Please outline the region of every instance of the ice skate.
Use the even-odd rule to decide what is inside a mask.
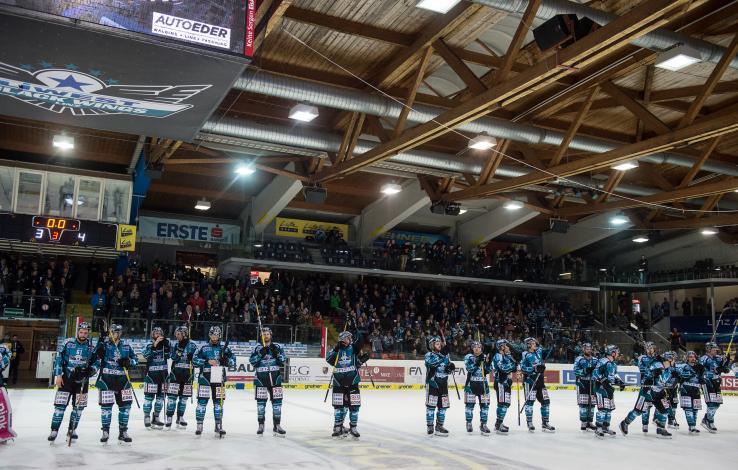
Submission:
[[[360,433],[358,432],[357,427],[356,425],[351,425],[349,431],[350,436],[354,439],[358,439],[360,437]]]
[[[286,433],[286,431],[282,428],[280,424],[274,424],[273,431],[275,437],[285,437]]]
[[[220,422],[216,422],[215,425],[214,431],[216,436],[222,438],[226,433],[226,432],[222,427],[222,423]]]
[[[697,426],[689,426],[689,435],[691,436],[695,436],[700,434],[700,430],[695,427]]]
[[[202,434],[203,430],[203,424],[202,422],[198,422],[195,434],[198,436]]]
[[[172,416],[166,416],[166,419],[165,426],[167,430],[171,430],[172,425],[173,421]]]
[[[145,417],[144,415],[144,425],[147,430],[151,430],[152,424],[151,418],[150,415],[146,415]]]
[[[480,434],[484,436],[489,436],[490,434],[490,430],[487,425],[488,424],[484,423],[480,425]]]
[[[159,420],[159,416],[155,415],[152,420],[151,423],[151,427],[154,429],[159,430],[163,429],[164,425],[164,423]]]
[[[508,435],[509,431],[509,428],[502,423],[496,423],[495,426],[495,430],[497,434],[504,435]]]
[[[535,427],[532,422],[533,421],[527,421],[527,427],[528,431],[532,433],[535,432]]]
[[[671,439],[673,435],[664,428],[659,427],[658,429],[657,427],[657,437],[665,439]]]
[[[619,427],[623,435],[626,436],[628,435],[628,423],[624,420],[619,423]]]
[[[434,427],[431,423],[431,425],[427,425],[427,434],[429,435],[433,435],[434,433]]]
[[[448,437],[448,430],[446,430],[443,426],[443,425],[437,423],[435,427],[435,435],[438,436],[444,437]]]
[[[50,443],[53,443],[56,439],[58,435],[58,430],[51,430],[51,432],[47,439]]]
[[[709,433],[716,433],[717,429],[714,425],[714,424],[708,421],[707,420],[705,416],[701,422],[702,427],[706,429]]]
[[[333,430],[332,437],[336,438],[340,438],[339,439],[343,437],[343,426],[341,425],[334,425]]]
[[[132,442],[132,438],[127,434],[127,429],[125,428],[120,428],[119,432],[118,441],[120,445],[128,445]]]
[[[182,416],[178,416],[177,419],[176,423],[177,429],[184,429],[187,427],[188,423],[184,420]]]
[[[542,430],[543,432],[554,433],[555,431],[555,427],[551,425],[550,425],[548,421],[543,421],[542,424]]]
[[[471,422],[467,422],[466,425],[466,430],[468,433],[472,433],[473,431],[473,426]]]
[[[103,443],[107,443],[109,439],[109,429],[107,428],[103,428],[102,431],[102,437],[100,438],[100,442]]]
[[[265,427],[264,423],[260,423],[258,424],[257,435],[263,435]]]

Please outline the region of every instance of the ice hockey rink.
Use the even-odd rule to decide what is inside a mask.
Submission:
[[[204,469],[293,468],[494,468],[507,469],[635,468],[645,465],[657,468],[708,468],[727,464],[735,457],[738,434],[738,397],[727,397],[716,418],[717,434],[710,435],[703,429],[699,436],[688,436],[682,409],[677,416],[681,426],[670,441],[656,438],[654,424],[647,435],[641,434],[640,419],[632,424],[629,436],[601,440],[580,431],[574,391],[552,391],[551,421],[557,428],[556,434],[530,433],[524,427],[518,427],[515,412],[515,395],[505,423],[510,427],[510,436],[481,436],[478,432],[478,414],[474,414],[475,433],[465,432],[464,406],[452,393],[452,404],[446,422],[450,437],[426,436],[423,391],[363,391],[359,426],[360,440],[331,438],[332,407],[323,401],[324,391],[286,390],[282,424],[287,431],[287,438],[276,438],[268,431],[262,438],[256,435],[256,406],[251,390],[232,390],[226,400],[224,426],[228,434],[222,441],[213,435],[212,408],[208,408],[203,436],[195,437],[194,405],[187,406],[188,430],[146,431],[143,425],[142,412],[133,406],[129,430],[133,442],[129,447],[117,444],[116,412],[111,430],[111,442],[106,445],[99,443],[100,413],[98,406],[92,405],[85,410],[79,429],[79,440],[69,449],[61,433],[54,446],[47,443],[52,410],[53,390],[9,390],[13,409],[13,424],[18,438],[0,447],[0,467],[11,469],[81,468],[87,466],[128,469],[147,468],[187,470]],[[614,412],[615,426],[632,407],[636,394],[628,391],[616,394],[617,408]],[[540,419],[536,405],[535,424],[540,430]],[[494,412],[491,408],[490,424],[494,423]],[[68,410],[62,430],[67,427]]]

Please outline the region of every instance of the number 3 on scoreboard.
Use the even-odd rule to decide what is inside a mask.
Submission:
[[[34,237],[39,240],[43,239],[44,233],[44,229],[36,229]]]

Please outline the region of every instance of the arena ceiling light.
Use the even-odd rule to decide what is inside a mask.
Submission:
[[[444,14],[448,12],[452,8],[460,2],[460,0],[420,0],[417,5],[418,8],[424,9]]]
[[[204,198],[202,199],[197,201],[196,205],[193,207],[197,210],[206,211],[210,209],[211,207],[211,202]]]
[[[513,282],[524,282],[523,279],[514,279]]]
[[[714,235],[718,233],[718,231],[716,228],[712,227],[705,227],[707,228],[703,228],[700,233],[703,235],[708,236]]]
[[[659,54],[654,65],[660,68],[672,71],[678,71],[688,66],[701,61],[701,56],[698,51],[686,45],[683,44],[670,49]]]
[[[319,112],[317,107],[309,104],[299,103],[291,109],[289,114],[289,118],[300,121],[305,122],[310,122],[319,116]]]
[[[522,209],[525,205],[520,201],[515,200],[511,200],[506,202],[503,206],[506,209],[512,211]]]
[[[619,213],[610,218],[610,223],[613,225],[617,226],[626,224],[630,221],[629,220],[626,216],[621,213]]]
[[[382,186],[380,191],[384,194],[387,195],[394,195],[402,191],[402,187],[398,184],[394,183],[387,183]]]
[[[254,167],[250,165],[241,163],[237,166],[235,170],[235,173],[240,176],[247,176],[252,175],[256,171]]]
[[[59,149],[64,150],[72,150],[75,146],[74,138],[63,134],[53,135],[52,146]]]
[[[648,236],[642,235],[640,235],[633,238],[632,241],[636,243],[645,243],[649,241],[649,240]]]
[[[469,140],[468,144],[468,148],[476,150],[488,150],[496,146],[497,142],[495,138],[485,134],[481,134]]]
[[[466,213],[467,211],[468,213],[468,209],[460,208],[459,211],[459,215],[462,215]]]
[[[633,161],[629,161],[618,164],[611,167],[613,169],[619,171],[627,171],[639,167],[639,165],[638,161],[634,160]]]

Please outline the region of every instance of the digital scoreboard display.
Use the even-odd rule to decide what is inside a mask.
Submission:
[[[99,247],[116,249],[117,224],[111,224],[60,217],[22,215],[14,214],[0,214],[0,238],[5,239],[66,246]]]
[[[249,57],[253,54],[253,34],[256,0],[59,0],[0,0],[0,3],[109,27],[166,38],[179,42]]]
[[[32,224],[35,229],[34,237],[36,241],[64,244],[72,244],[76,242],[80,242],[84,243],[86,238],[86,233],[80,232],[81,221],[75,219],[59,218],[40,216],[33,216]]]

